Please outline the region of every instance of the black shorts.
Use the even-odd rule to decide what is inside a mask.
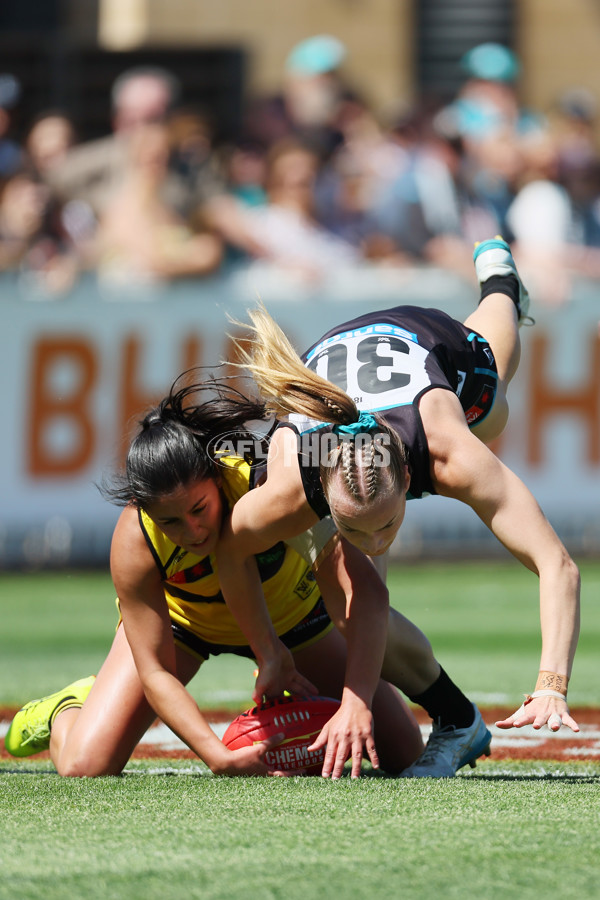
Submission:
[[[292,651],[312,643],[325,635],[334,627],[326,610],[323,600],[320,596],[318,601],[309,613],[291,629],[279,636],[282,642]],[[211,656],[217,656],[224,653],[229,653],[254,660],[254,655],[249,645],[229,645],[212,643],[204,640],[178,623],[171,620],[171,625],[174,638],[176,642],[197,657],[206,660]]]
[[[473,363],[465,382],[463,393],[460,397],[468,426],[471,427],[480,422],[487,416],[493,406],[497,388],[497,371],[495,359],[489,343],[477,333],[462,326],[467,333],[467,339],[471,345],[473,356]]]

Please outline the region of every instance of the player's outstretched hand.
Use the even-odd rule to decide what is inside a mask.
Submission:
[[[292,653],[282,642],[278,641],[275,654],[267,659],[260,660],[258,672],[252,696],[254,703],[260,705],[264,698],[268,698],[280,696],[286,691],[297,694],[314,695],[318,693],[316,686],[297,671]]]
[[[563,724],[575,732],[579,732],[579,726],[570,714],[566,700],[555,697],[544,696],[535,698],[528,698],[516,712],[509,717],[495,723],[498,728],[507,729],[514,727],[518,728],[528,725],[532,725],[534,729],[539,730],[544,724],[553,732],[558,732]]]
[[[326,747],[322,772],[322,777],[341,778],[346,760],[352,758],[351,778],[360,777],[362,760],[365,750],[374,768],[379,768],[379,761],[373,737],[373,718],[370,709],[356,697],[351,700],[344,698],[339,709],[325,725],[316,739],[308,748],[309,753]]]
[[[285,737],[285,733],[279,733],[250,746],[231,751],[225,750],[227,756],[223,756],[223,761],[211,767],[214,774],[236,776],[276,776],[280,777],[301,774],[295,771],[286,771],[275,769],[266,763],[265,756],[268,751],[282,742]]]

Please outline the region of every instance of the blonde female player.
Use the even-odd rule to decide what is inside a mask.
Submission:
[[[126,505],[115,529],[111,554],[111,568],[122,618],[109,653],[97,677],[83,679],[50,696],[26,705],[15,717],[4,742],[14,756],[27,756],[48,748],[59,774],[75,776],[118,775],[157,714],[218,775],[276,774],[265,762],[265,752],[283,737],[231,752],[214,734],[185,686],[209,656],[224,653],[253,656],[221,595],[215,554],[222,525],[230,509],[251,488],[253,471],[242,458],[217,459],[213,439],[225,431],[244,437],[244,421],[261,417],[264,408],[228,388],[199,404],[195,386],[175,390],[143,420],[141,431],[130,445],[125,477],[105,490],[110,499]],[[287,649],[290,689],[344,698],[340,727],[351,734],[346,748],[352,756],[352,776],[359,775],[364,748],[373,764],[391,772],[399,772],[417,758],[424,747],[416,721],[397,691],[378,677],[371,665],[346,652],[346,643],[328,616],[320,594],[330,597],[334,605],[353,601],[354,584],[367,582],[356,602],[366,601],[381,612],[371,618],[370,630],[385,629],[388,613],[386,591],[368,587],[369,562],[334,538],[326,526],[320,562],[311,567],[295,550],[277,540],[255,557],[270,615],[269,626]],[[373,702],[374,735],[371,731],[371,679],[375,682]],[[369,637],[361,634],[361,642],[369,652]],[[347,638],[352,646],[352,627]]]
[[[276,415],[291,414],[274,435],[270,446],[266,484],[236,505],[219,546],[230,562],[221,587],[251,645],[260,642],[255,617],[249,612],[251,557],[276,533],[284,539],[309,527],[329,513],[346,541],[373,557],[386,553],[404,520],[407,499],[438,493],[467,503],[514,556],[539,577],[542,648],[537,686],[520,709],[497,726],[507,728],[529,724],[557,731],[564,724],[577,731],[565,698],[579,631],[579,572],[528,489],[486,446],[505,426],[508,414],[506,389],[517,368],[520,354],[519,326],[528,313],[529,301],[506,242],[498,237],[475,246],[474,261],[482,292],[479,308],[462,325],[439,311],[406,306],[370,313],[330,330],[301,359],[264,309],[252,314],[256,338],[244,360]],[[466,705],[434,660],[418,689],[407,695],[431,714],[435,724],[424,755],[403,774],[416,777],[450,775],[482,752],[490,740],[478,710]],[[264,692],[277,690],[276,659],[256,684]],[[254,580],[253,609],[260,605],[260,586]]]

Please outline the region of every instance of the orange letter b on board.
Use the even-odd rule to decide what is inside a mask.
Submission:
[[[30,474],[37,477],[75,474],[86,466],[92,456],[94,441],[94,431],[92,423],[90,393],[96,380],[97,366],[93,350],[84,340],[63,338],[43,338],[33,347],[32,381],[28,449],[28,466]],[[61,429],[68,434],[68,440],[53,441],[53,433]]]

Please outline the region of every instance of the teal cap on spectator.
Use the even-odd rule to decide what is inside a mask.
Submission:
[[[335,70],[342,62],[346,55],[346,47],[340,40],[330,35],[322,34],[307,39],[295,45],[286,60],[286,70],[301,74],[321,74]]]
[[[461,59],[461,67],[472,77],[492,81],[509,82],[515,80],[519,72],[519,63],[514,53],[504,45],[490,42],[478,45],[467,52]]]

